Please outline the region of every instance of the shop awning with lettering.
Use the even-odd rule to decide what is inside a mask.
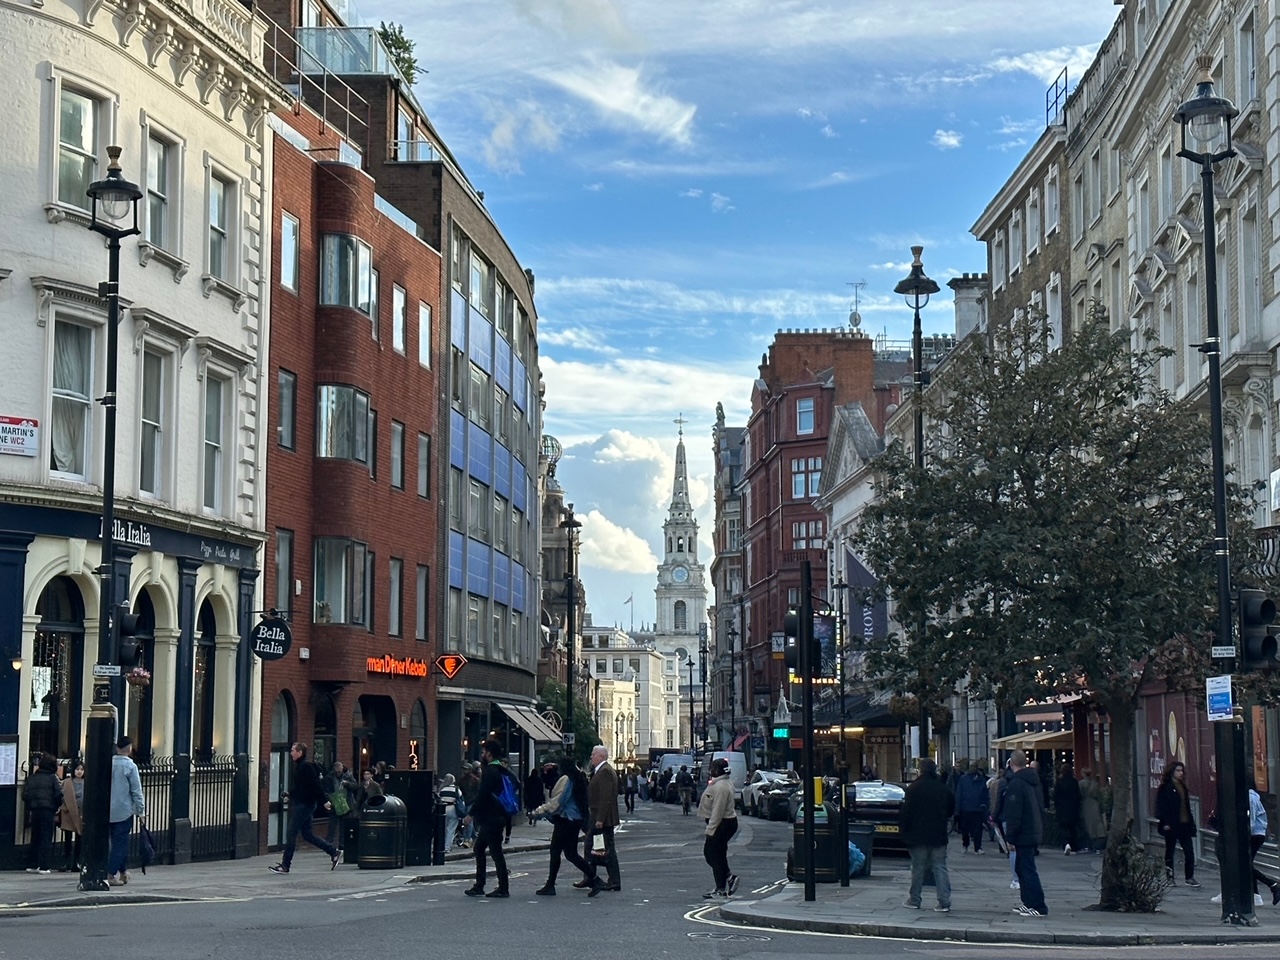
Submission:
[[[992,742],[995,748],[1007,750],[1019,749],[1028,750],[1047,750],[1074,749],[1074,740],[1072,731],[1042,731],[1014,734],[999,738]]]
[[[531,708],[526,706],[500,702],[494,702],[498,707],[529,736],[536,742],[549,743],[561,743],[561,736],[539,715]]]

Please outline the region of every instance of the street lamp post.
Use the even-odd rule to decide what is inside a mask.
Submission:
[[[704,728],[703,742],[705,743],[706,737],[705,728],[707,728],[707,682],[708,678],[707,663],[709,652],[707,641],[703,638],[699,647],[700,658],[699,663],[699,670],[701,686],[701,699],[702,717]]]
[[[1230,121],[1240,113],[1228,99],[1215,96],[1211,56],[1197,57],[1199,72],[1195,96],[1180,106],[1174,116],[1181,129],[1181,148],[1178,155],[1200,166],[1203,209],[1203,243],[1205,256],[1206,338],[1200,349],[1208,363],[1214,526],[1214,550],[1217,578],[1218,627],[1215,646],[1234,647],[1225,471],[1221,382],[1221,341],[1219,329],[1214,198],[1214,164],[1236,155],[1232,145]],[[1242,718],[1213,724],[1218,775],[1217,796],[1223,850],[1222,876],[1222,922],[1253,926],[1257,923],[1253,908],[1251,859],[1249,847],[1248,794],[1245,769]],[[1229,674],[1235,665],[1235,656],[1213,658],[1220,673]],[[1188,135],[1200,151],[1188,148]]]
[[[686,666],[688,670],[689,680],[689,707],[690,729],[690,753],[696,764],[697,758],[697,753],[695,735],[695,721],[694,716],[695,706],[693,672],[695,664],[690,654],[687,660]]]
[[[731,676],[729,714],[730,748],[737,739],[736,726],[736,720],[738,703],[737,690],[737,669],[736,650],[739,633],[731,621],[727,631],[727,638],[729,642]]]
[[[913,325],[914,441],[914,458],[917,471],[922,471],[924,466],[924,438],[922,398],[925,379],[923,368],[923,343],[920,310],[928,304],[931,295],[939,292],[939,285],[924,274],[921,256],[923,246],[911,246],[913,261],[910,274],[895,286],[895,293],[902,295],[907,305],[913,309],[914,316]],[[922,681],[919,692],[920,722],[920,759],[928,754],[929,715]],[[925,614],[922,609],[919,624],[921,641],[923,641],[926,624]]]
[[[109,145],[107,176],[90,184],[87,192],[92,201],[89,229],[108,238],[108,281],[98,287],[107,307],[106,341],[107,357],[105,391],[99,402],[105,407],[101,546],[98,656],[98,663],[110,665],[118,663],[118,645],[112,618],[118,619],[115,598],[114,492],[116,457],[118,326],[120,319],[120,240],[139,234],[137,205],[143,194],[139,186],[124,179],[119,161],[122,148]],[[84,862],[78,884],[79,890],[107,890],[106,866],[109,852],[109,816],[113,747],[118,711],[124,700],[124,683],[120,678],[95,677],[86,737],[85,829]],[[121,225],[132,211],[132,224]]]
[[[567,503],[560,527],[566,530],[567,552],[565,572],[567,609],[568,650],[567,654],[565,731],[562,735],[562,745],[568,748],[571,756],[576,752],[574,718],[574,691],[577,648],[576,637],[577,588],[576,565],[576,533],[583,524],[574,517],[573,503]]]

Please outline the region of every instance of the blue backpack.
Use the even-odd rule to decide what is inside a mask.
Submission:
[[[521,808],[514,780],[510,775],[504,773],[502,786],[500,790],[494,794],[506,815],[513,816],[519,813]]]

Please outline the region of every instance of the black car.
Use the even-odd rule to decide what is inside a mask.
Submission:
[[[769,820],[793,820],[792,810],[800,801],[794,799],[802,795],[802,785],[797,781],[783,780],[776,782],[760,794],[757,806],[760,815]]]
[[[900,838],[899,815],[905,792],[903,787],[895,783],[880,781],[861,781],[850,785],[856,795],[853,808],[850,812],[850,821],[872,822],[875,826],[874,848],[904,849]]]

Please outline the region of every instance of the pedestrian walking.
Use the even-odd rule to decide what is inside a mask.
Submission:
[[[317,809],[331,810],[332,805],[325,795],[320,771],[316,764],[307,759],[307,747],[300,743],[293,743],[290,753],[295,765],[291,790],[283,794],[289,805],[289,817],[285,845],[281,862],[268,868],[274,873],[289,874],[299,835],[308,842],[324,851],[331,861],[331,870],[335,869],[341,857],[340,851],[329,842],[316,836],[313,830],[313,820]]]
[[[562,859],[566,859],[583,873],[578,885],[582,889],[589,884],[591,873],[590,865],[578,852],[578,842],[589,806],[587,777],[572,761],[566,760],[563,766],[565,772],[557,781],[548,800],[533,812],[550,817],[553,825],[548,878],[545,884],[534,893],[540,896],[556,896],[555,885]]]
[[[502,746],[497,740],[484,740],[481,748],[483,765],[475,800],[471,803],[464,822],[474,823],[476,829],[473,849],[476,862],[475,883],[463,893],[471,897],[509,898],[509,873],[502,847],[503,833],[511,819],[500,801],[508,777],[514,782],[514,776],[501,764]],[[485,892],[487,877],[487,857],[491,853],[494,864],[494,870],[498,885],[493,891]]]
[[[1251,854],[1251,865],[1256,861],[1256,857],[1266,838],[1268,827],[1268,819],[1262,800],[1255,783],[1251,783],[1249,789],[1249,811]],[[1270,889],[1273,905],[1280,904],[1280,883],[1260,872],[1255,865],[1251,868],[1254,882],[1255,905],[1259,899],[1256,887],[1259,880]]]
[[[475,821],[468,818],[467,814],[478,795],[481,777],[481,764],[477,761],[473,761],[464,765],[463,774],[458,783],[462,793],[464,808],[462,815],[463,845],[470,845],[474,838],[476,828]]]
[[[1070,765],[1065,763],[1060,765],[1053,789],[1053,801],[1055,817],[1064,841],[1064,854],[1087,853],[1089,849],[1086,843],[1081,843],[1079,836],[1081,829],[1081,796],[1079,784]]]
[[[1081,824],[1084,836],[1089,847],[1096,852],[1103,852],[1106,847],[1106,825],[1102,810],[1101,789],[1098,783],[1093,777],[1091,769],[1086,768],[1081,771],[1082,775],[1079,783],[1081,818]]]
[[[63,865],[59,868],[60,872],[78,872],[81,865],[81,843],[83,831],[83,807],[86,769],[83,761],[78,760],[73,763],[71,772],[62,782],[62,804],[58,811],[56,821],[63,833]]]
[[[637,775],[635,768],[628,768],[625,774],[624,783],[624,799],[627,812],[634,813],[636,795],[638,790]]]
[[[1014,750],[1010,760],[1011,775],[1006,791],[1003,810],[1006,826],[1006,839],[1011,849],[1016,851],[1015,869],[1019,885],[1021,904],[1014,912],[1027,917],[1043,917],[1049,914],[1036,863],[1038,848],[1043,839],[1044,813],[1043,795],[1038,774],[1027,766],[1025,753],[1021,750]]]
[[[330,844],[335,843],[341,852],[343,846],[343,819],[356,809],[355,796],[358,788],[354,777],[341,761],[335,761],[324,783],[324,792],[331,805],[326,834],[326,839]]]
[[[712,869],[714,885],[712,890],[704,895],[704,899],[724,899],[735,894],[740,880],[730,869],[727,854],[728,845],[738,828],[733,787],[729,774],[729,761],[718,757],[710,765],[710,781],[700,800],[698,813],[706,822],[704,845],[704,859]]]
[[[141,821],[145,816],[145,800],[142,790],[138,769],[131,757],[132,741],[128,736],[121,736],[116,743],[116,754],[112,759],[109,819],[110,825],[110,846],[107,866],[109,886],[118,886],[127,884],[129,877],[126,869],[129,850],[129,842],[134,816]]]
[[[605,890],[617,892],[621,890],[619,864],[614,841],[614,830],[620,823],[617,801],[618,791],[618,780],[616,771],[608,761],[608,747],[598,744],[591,753],[592,772],[588,786],[589,826],[587,850],[591,851],[588,861],[590,872],[588,883],[590,898]],[[607,883],[598,879],[598,864],[601,859],[606,863]],[[602,839],[602,857],[597,853],[596,836]]]
[[[444,808],[445,824],[445,849],[451,849],[457,841],[457,833],[460,816],[461,792],[456,783],[454,774],[448,773],[442,777],[441,786],[438,792],[439,799]]]
[[[535,809],[542,805],[547,799],[543,781],[542,772],[538,767],[533,767],[525,779],[523,800],[528,824],[533,825],[535,818]]]
[[[56,758],[52,754],[42,753],[37,761],[36,768],[27,776],[23,789],[23,799],[30,821],[30,858],[27,873],[50,874],[51,870],[55,817],[62,800],[61,788],[56,774],[57,766]]]
[[[647,802],[650,800],[650,777],[648,773],[642,772],[638,772],[637,779],[637,785],[641,802]]]
[[[926,874],[932,875],[937,897],[936,912],[947,913],[951,908],[951,888],[947,863],[949,824],[953,815],[955,800],[952,792],[938,775],[936,762],[926,757],[921,760],[919,774],[906,789],[899,813],[900,838],[907,847],[911,860],[911,878],[906,907],[920,910],[922,889]]]
[[[1185,782],[1185,765],[1175,760],[1165,768],[1155,801],[1158,831],[1165,839],[1165,856],[1166,878],[1171,885],[1175,885],[1174,856],[1175,848],[1180,845],[1183,851],[1184,883],[1191,887],[1200,887],[1200,883],[1195,877],[1195,860],[1193,842],[1197,829],[1190,807],[1189,798]]]
[[[362,810],[370,798],[385,795],[384,789],[377,781],[373,770],[366,768],[361,771],[361,780],[356,792],[356,811]]]
[[[682,764],[676,776],[676,786],[682,809],[683,815],[689,816],[694,783],[693,778],[686,766]]]
[[[955,806],[958,813],[963,850],[967,853],[972,840],[974,854],[983,854],[982,845],[984,829],[989,813],[989,800],[985,772],[975,763],[969,771],[958,778],[955,790]]]
[[[1004,802],[1007,795],[1007,788],[1012,775],[1012,768],[1007,762],[1003,775],[996,779],[996,801],[992,810],[992,819],[1000,832],[1001,842],[1001,848],[1007,852],[1011,878],[1009,886],[1013,890],[1020,890],[1020,883],[1017,877],[1016,868],[1017,850],[1007,842],[1007,824],[1004,814]]]

